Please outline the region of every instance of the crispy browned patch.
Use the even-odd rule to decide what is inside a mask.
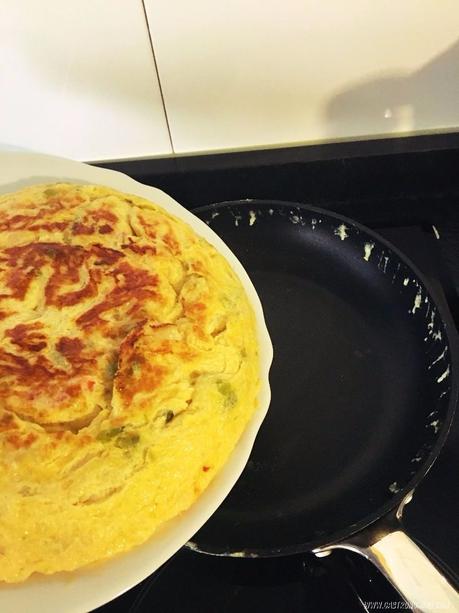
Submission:
[[[78,222],[74,222],[71,228],[72,234],[76,236],[81,235],[89,235],[94,234],[95,230],[93,226],[84,223]]]
[[[98,210],[90,211],[80,220],[73,223],[71,227],[72,234],[76,236],[81,235],[92,235],[97,232],[100,234],[108,234],[113,232],[113,226],[118,220],[117,215],[106,209],[100,209]]]
[[[5,283],[10,292],[0,294],[0,299],[13,298],[23,300],[30,285],[45,265],[51,266],[53,272],[45,287],[46,304],[58,306],[69,306],[81,302],[83,298],[95,296],[97,292],[97,285],[101,282],[102,274],[98,269],[91,266],[91,262],[97,265],[112,265],[125,256],[121,252],[98,245],[93,245],[87,248],[56,243],[31,243],[26,245],[5,249],[0,255],[0,263],[4,265],[7,271]],[[70,284],[77,284],[80,280],[80,274],[83,269],[88,269],[89,281],[82,289],[70,292],[59,293],[63,286]]]
[[[36,352],[40,351],[47,346],[47,337],[43,333],[38,331],[43,329],[43,324],[40,322],[33,322],[28,324],[18,324],[13,328],[6,331],[5,335],[10,338],[12,343],[25,350]]]
[[[17,433],[13,433],[6,436],[6,440],[10,445],[16,449],[27,448],[31,446],[37,439],[37,435],[31,432],[25,435]]]
[[[36,231],[40,230],[51,231],[64,231],[70,223],[66,221],[43,221],[48,216],[63,210],[69,209],[80,204],[84,200],[79,194],[74,194],[70,196],[66,196],[62,194],[61,196],[50,197],[47,202],[40,203],[40,207],[33,206],[33,203],[29,203],[29,213],[12,215],[5,213],[0,214],[0,232],[10,231],[27,230]]]
[[[155,390],[161,383],[167,371],[165,367],[147,361],[145,356],[139,343],[144,335],[144,322],[140,322],[126,337],[121,344],[120,349],[120,354],[118,371],[115,378],[115,385],[118,392],[127,406],[131,403],[134,395],[140,392]],[[136,376],[136,369],[141,369],[141,377]]]
[[[77,324],[83,328],[89,328],[93,326],[102,324],[101,315],[107,311],[120,306],[130,300],[134,300],[138,303],[149,298],[159,297],[156,290],[158,283],[158,276],[140,268],[136,268],[124,261],[114,270],[112,274],[115,279],[117,284],[109,293],[104,300],[87,311],[77,319]]]
[[[165,243],[169,248],[171,252],[175,255],[178,255],[180,252],[180,247],[179,243],[175,237],[172,233],[173,232],[167,232],[164,237],[163,239]]]
[[[90,213],[90,217],[96,221],[104,221],[109,223],[114,224],[118,221],[118,217],[112,212],[104,208],[97,210]]]
[[[77,390],[75,384],[64,386],[62,385],[74,375],[90,374],[96,363],[96,355],[75,361],[71,372],[57,366],[46,357],[39,353],[28,360],[24,355],[13,354],[0,348],[0,398],[8,397],[13,393],[18,393],[18,390],[11,390],[11,385],[6,378],[11,377],[17,380],[23,390],[22,395],[31,401],[36,395],[40,395],[43,390],[59,389],[64,395],[67,391],[72,396]]]
[[[201,321],[205,318],[206,305],[201,302],[195,302],[191,303],[186,301],[184,304],[184,312],[189,318],[196,320]]]
[[[56,349],[71,363],[75,366],[82,364],[82,355],[84,346],[82,341],[79,338],[61,337],[56,344]]]
[[[122,248],[133,252],[140,255],[153,255],[153,256],[157,254],[157,250],[155,246],[147,244],[142,244],[142,245],[130,242],[132,243],[122,244]]]
[[[4,432],[10,430],[17,429],[18,427],[15,418],[13,414],[8,412],[4,412],[0,417],[0,432]]]
[[[153,364],[142,371],[142,377],[139,381],[133,378],[132,365],[125,369],[121,370],[117,378],[116,385],[118,391],[127,405],[131,402],[135,394],[143,392],[153,392],[161,383],[167,370],[162,366]],[[141,355],[137,354],[133,354],[132,358],[134,363],[141,364],[143,359]]]

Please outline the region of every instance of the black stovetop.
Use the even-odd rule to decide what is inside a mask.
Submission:
[[[459,321],[459,193],[456,174],[448,184],[448,173],[453,171],[452,158],[459,162],[459,152],[436,152],[423,154],[394,156],[389,160],[362,159],[324,162],[292,168],[257,168],[216,171],[211,170],[163,175],[157,173],[145,174],[145,161],[141,166],[142,172],[136,173],[135,163],[129,167],[130,174],[142,181],[164,189],[190,208],[214,201],[248,197],[269,197],[315,204],[347,215],[375,229],[400,248],[433,282],[436,289],[436,300],[446,300],[457,325]],[[105,613],[157,611],[161,613],[223,613],[235,611],[295,612],[366,611],[365,602],[398,602],[398,596],[373,567],[355,554],[339,551],[319,560],[312,555],[256,560],[210,557],[183,549],[152,576],[111,603],[96,610]],[[459,524],[459,492],[456,484],[459,462],[459,420],[456,419],[446,445],[433,468],[417,489],[412,503],[406,507],[404,521],[407,531],[442,568],[446,575],[457,585],[459,573]],[[315,177],[329,197],[311,200],[310,181]],[[272,184],[273,173],[279,179],[289,176],[291,180],[276,186],[269,195],[265,183]],[[337,181],[340,185],[326,186],[324,176],[328,174],[330,182]],[[196,200],[196,185],[201,186],[201,200]],[[427,168],[432,176],[428,179],[423,175]],[[304,197],[299,197],[303,183]],[[339,166],[341,170],[337,176],[334,172]],[[347,165],[347,174],[341,169]]]

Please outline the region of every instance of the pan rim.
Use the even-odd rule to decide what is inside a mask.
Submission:
[[[424,287],[436,308],[444,327],[450,354],[451,374],[450,378],[451,386],[447,410],[434,444],[414,475],[391,499],[363,518],[347,527],[332,532],[324,538],[319,537],[305,542],[293,544],[260,548],[248,547],[240,551],[230,551],[200,542],[191,541],[185,546],[194,551],[210,555],[226,557],[230,556],[254,558],[263,557],[276,557],[299,554],[326,547],[350,537],[363,530],[401,505],[408,494],[415,490],[419,483],[423,480],[434,464],[445,444],[455,416],[459,391],[458,377],[459,361],[459,340],[455,324],[449,310],[436,300],[435,292],[430,281],[418,268],[407,255],[377,232],[357,221],[344,215],[310,204],[291,201],[247,198],[243,199],[222,201],[193,208],[192,213],[197,214],[237,206],[251,206],[258,207],[275,206],[309,211],[353,226],[393,252],[414,274]]]

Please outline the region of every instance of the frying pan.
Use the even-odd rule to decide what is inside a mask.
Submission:
[[[207,206],[193,211],[219,233],[247,269],[262,300],[275,351],[271,373],[272,403],[248,464],[240,480],[214,516],[199,531],[188,546],[203,553],[246,557],[275,556],[311,551],[324,556],[336,547],[354,550],[371,560],[388,578],[415,611],[459,610],[458,594],[404,531],[400,521],[403,508],[441,450],[453,418],[458,393],[457,378],[458,359],[454,326],[446,309],[433,301],[428,281],[400,251],[369,229],[349,219],[310,206],[274,201],[236,201]]]

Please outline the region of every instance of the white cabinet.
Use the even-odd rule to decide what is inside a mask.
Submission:
[[[119,159],[171,154],[172,150],[143,8],[142,0],[0,0],[0,147],[4,144],[86,160]]]
[[[179,153],[244,148],[294,143],[326,141],[459,128],[459,5],[456,0],[411,0],[380,2],[369,0],[187,0],[145,0],[146,8],[175,151]]]

